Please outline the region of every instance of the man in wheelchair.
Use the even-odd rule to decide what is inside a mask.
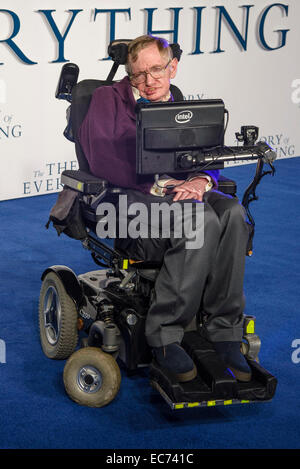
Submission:
[[[138,260],[161,262],[161,269],[155,283],[155,292],[146,320],[146,338],[153,351],[156,362],[173,373],[179,381],[193,380],[198,372],[191,358],[181,346],[185,328],[201,309],[204,319],[203,330],[223,360],[239,381],[251,380],[251,370],[240,350],[243,332],[243,316],[244,304],[243,284],[245,256],[249,233],[244,207],[237,200],[218,191],[218,170],[206,171],[184,179],[165,178],[153,184],[153,176],[139,183],[136,174],[136,120],[135,111],[136,101],[160,102],[174,100],[170,88],[170,80],[175,77],[178,63],[166,41],[152,36],[142,36],[129,43],[126,67],[128,75],[119,82],[109,87],[100,87],[94,92],[88,112],[79,130],[78,137],[92,173],[109,181],[112,185],[127,188],[131,202],[144,200],[146,204],[157,201],[157,197],[163,197],[170,202],[184,203],[193,201],[204,203],[204,226],[198,226],[199,230],[204,230],[204,245],[199,249],[185,249],[186,238],[177,239],[171,234],[169,239],[126,240],[126,247],[132,258],[139,254]]]
[[[203,165],[170,174],[159,167],[160,176],[154,178],[153,173],[139,172],[137,163],[139,107],[171,106],[183,100],[182,92],[169,82],[175,77],[181,52],[177,45],[170,45],[163,39],[145,35],[131,41],[116,41],[108,50],[115,63],[106,81],[84,80],[74,86],[78,73],[77,66],[69,63],[65,75],[62,70],[56,97],[72,101],[65,137],[75,142],[79,171],[63,171],[62,178],[64,188],[49,216],[56,229],[82,241],[84,247],[90,250],[96,263],[110,268],[77,275],[66,266],[51,266],[43,272],[39,311],[40,335],[43,351],[49,358],[68,359],[64,371],[65,388],[70,397],[81,404],[100,407],[111,401],[118,391],[121,379],[116,357],[132,372],[142,365],[150,365],[150,381],[173,408],[245,402],[271,399],[276,389],[277,380],[257,363],[260,341],[254,332],[254,317],[244,315],[245,300],[243,290],[245,259],[253,233],[254,222],[248,209],[248,202],[255,199],[255,188],[263,175],[263,165],[272,161],[270,148],[265,144],[237,149],[244,159],[258,159],[255,178],[246,191],[241,205],[235,196],[235,183],[220,176],[216,165]],[[98,223],[105,223],[105,217],[98,217],[98,209],[105,200],[112,201],[121,220],[125,215],[127,225],[131,221],[127,211],[124,216],[120,199],[125,194],[128,206],[139,203],[148,208],[165,204],[172,209],[176,205],[182,208],[180,219],[171,216],[166,237],[161,219],[155,236],[121,236],[117,229],[113,250],[96,236]],[[191,246],[191,233],[183,229],[178,237],[178,225],[193,226],[192,234],[205,242]],[[111,81],[119,64],[125,64],[127,75],[119,82]],[[83,346],[76,352],[79,329],[89,336],[81,341]],[[151,215],[144,221],[149,234],[157,220],[152,219]],[[157,123],[156,135],[165,135],[164,128]],[[225,158],[235,157],[233,146]],[[200,208],[203,216],[197,217]]]

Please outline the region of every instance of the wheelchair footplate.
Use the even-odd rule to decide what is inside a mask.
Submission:
[[[197,367],[198,373],[196,377],[192,381],[184,383],[178,383],[172,374],[153,363],[150,366],[149,373],[151,386],[157,390],[173,410],[188,408],[202,407],[223,406],[237,404],[246,404],[255,402],[270,401],[273,397],[276,391],[277,379],[260,365],[257,361],[248,360],[252,373],[252,378],[250,382],[238,382],[228,368],[222,362],[217,355],[211,344],[195,331],[190,331],[185,334],[182,345],[193,359]]]

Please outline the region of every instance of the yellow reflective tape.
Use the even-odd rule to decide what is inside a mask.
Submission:
[[[124,259],[123,262],[123,269],[126,269],[124,270],[128,269],[128,259]]]
[[[241,400],[241,403],[248,403],[251,401],[247,400]]]
[[[77,189],[81,191],[82,191],[83,187],[83,183],[79,182],[77,184]]]
[[[207,401],[207,406],[215,406],[216,405],[216,401]]]
[[[231,405],[232,404],[232,400],[225,400],[224,403],[224,405]]]
[[[178,404],[175,404],[175,409],[179,409],[184,408],[184,404],[182,403]]]
[[[254,320],[250,320],[248,324],[247,325],[246,330],[247,334],[253,334],[255,330],[255,325]]]
[[[192,403],[188,403],[188,407],[190,407],[190,408],[199,406],[199,402],[194,402]]]

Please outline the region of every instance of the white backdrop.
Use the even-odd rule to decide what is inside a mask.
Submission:
[[[112,62],[105,59],[110,38],[132,38],[148,32],[163,36],[171,42],[178,41],[184,51],[174,83],[181,88],[186,99],[222,98],[231,115],[226,135],[226,145],[235,144],[235,133],[243,125],[257,125],[260,130],[259,138],[268,142],[277,152],[279,158],[288,158],[300,155],[300,72],[299,68],[300,20],[300,0],[276,2],[269,0],[254,0],[247,4],[238,0],[204,1],[176,0],[161,1],[151,0],[110,0],[110,3],[97,0],[2,0],[0,7],[0,120],[1,174],[0,200],[38,195],[60,191],[60,175],[63,169],[76,169],[77,165],[73,144],[65,139],[62,133],[66,125],[65,114],[67,103],[54,97],[60,71],[65,61],[76,62],[80,68],[80,78],[107,78]],[[120,79],[125,72],[121,66],[116,78]]]

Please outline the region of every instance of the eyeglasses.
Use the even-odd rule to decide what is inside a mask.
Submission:
[[[136,74],[130,75],[129,76],[130,79],[132,83],[136,84],[140,84],[145,82],[147,78],[147,74],[150,74],[152,78],[157,79],[162,78],[165,74],[165,72],[171,61],[170,59],[167,64],[163,67],[155,66],[149,69],[149,71],[144,71]]]

